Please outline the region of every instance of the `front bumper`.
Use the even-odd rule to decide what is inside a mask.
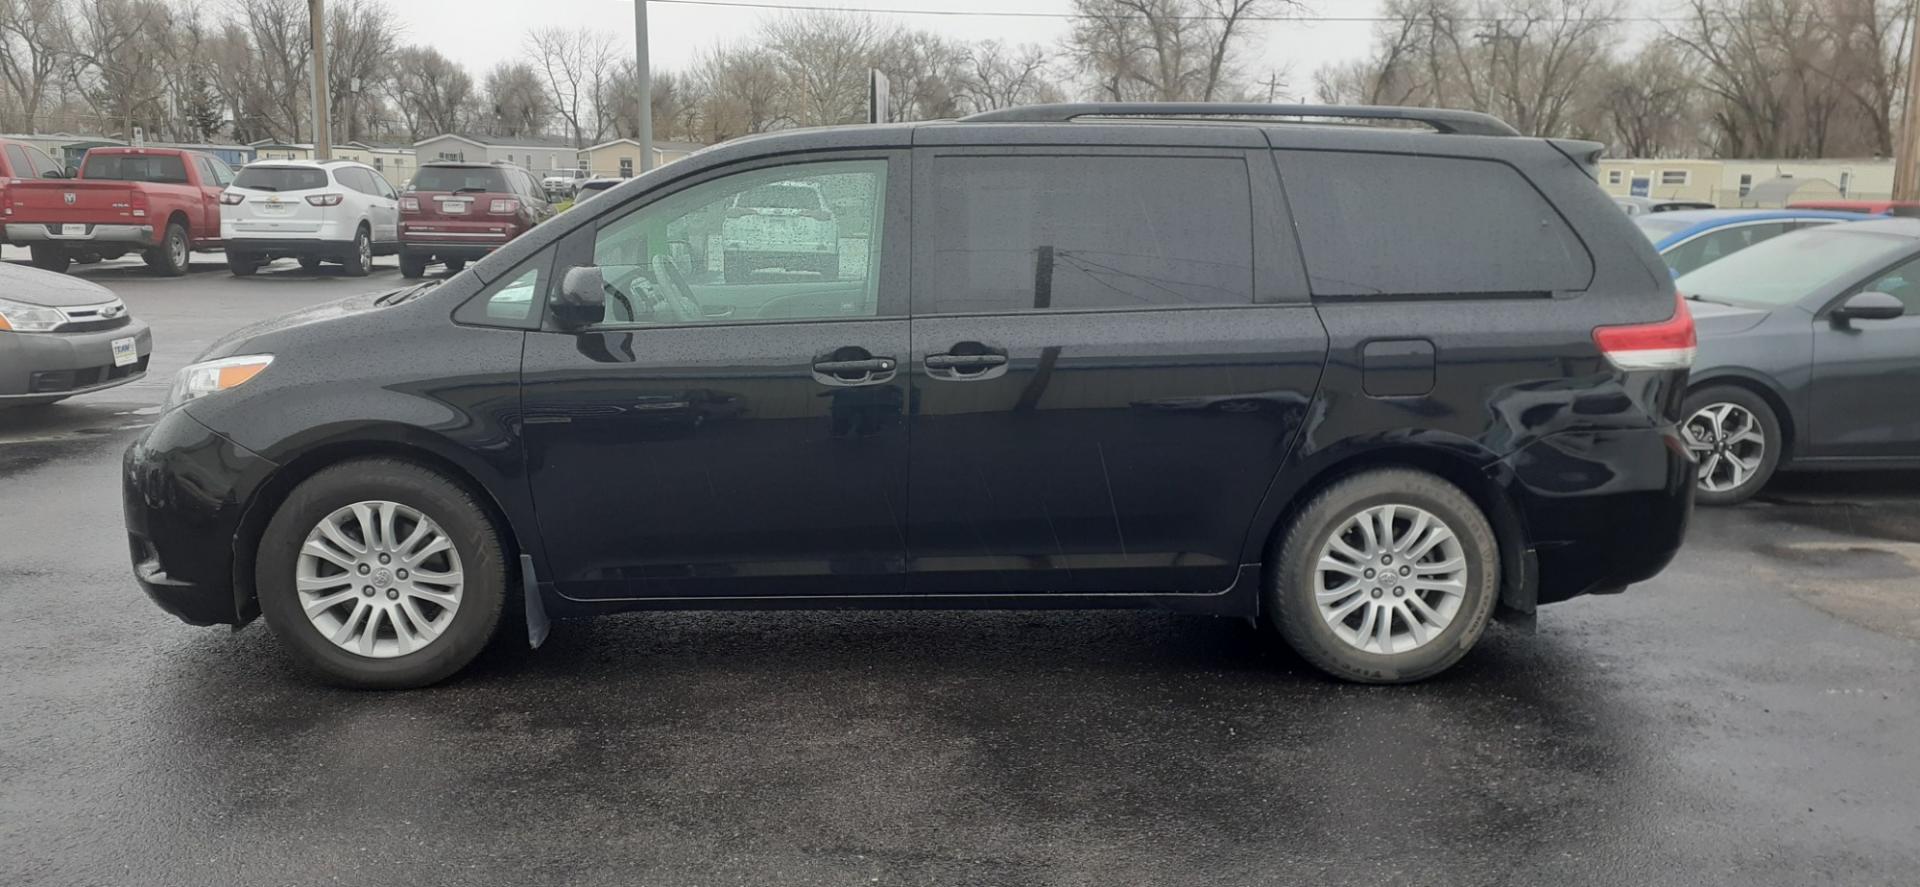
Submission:
[[[235,581],[236,541],[246,508],[277,466],[198,422],[178,407],[166,413],[129,448],[123,459],[123,505],[135,580],[161,609],[193,625],[244,624],[258,614],[245,577]]]
[[[15,404],[45,402],[115,387],[144,377],[152,347],[151,331],[143,322],[135,321],[114,329],[74,333],[34,333],[0,332],[0,403]],[[114,367],[112,341],[133,337],[138,361],[128,366]]]
[[[1668,565],[1683,543],[1693,506],[1695,467],[1676,429],[1668,427],[1632,430],[1562,432],[1537,441],[1497,463],[1526,528],[1526,535],[1538,560],[1537,603],[1551,603],[1586,594],[1613,593],[1658,574]]]
[[[39,243],[49,243],[83,247],[100,244],[127,244],[141,246],[150,246],[157,244],[154,226],[150,224],[135,225],[121,224],[83,224],[81,234],[58,233],[67,226],[59,224],[11,223],[4,226],[8,243],[16,245],[27,245]]]

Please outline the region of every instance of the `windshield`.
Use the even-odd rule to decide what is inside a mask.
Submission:
[[[329,184],[324,170],[296,167],[267,167],[251,166],[240,170],[234,184],[237,188],[274,192],[294,191],[324,188]]]
[[[179,155],[100,154],[87,157],[81,177],[86,179],[178,184],[188,183],[184,163]]]
[[[485,167],[426,167],[419,171],[411,186],[411,190],[429,192],[454,192],[467,191],[490,192],[507,192],[511,190],[502,171],[498,169]]]
[[[1915,241],[1908,237],[1847,231],[1838,226],[1804,231],[1772,238],[1680,277],[1675,283],[1682,294],[1709,300],[1772,307],[1792,303],[1841,278],[1861,275],[1911,249]]]
[[[798,210],[816,210],[820,208],[819,192],[805,186],[788,184],[770,184],[751,189],[736,200],[735,206],[747,208],[793,209]]]
[[[1684,220],[1664,219],[1654,215],[1642,215],[1633,219],[1650,242],[1657,242],[1697,223]]]

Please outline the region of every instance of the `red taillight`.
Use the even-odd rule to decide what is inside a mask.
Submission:
[[[514,199],[493,199],[490,204],[489,212],[496,214],[504,214],[517,212],[520,207],[519,201]]]
[[[1683,297],[1675,293],[1675,312],[1670,318],[1656,323],[1598,327],[1593,332],[1594,341],[1608,361],[1620,370],[1661,370],[1690,369],[1695,359],[1697,343],[1694,321]]]
[[[304,199],[311,205],[321,207],[337,206],[342,203],[344,195],[336,193],[322,193],[324,194],[309,195]]]
[[[223,191],[219,199],[221,204],[226,205],[238,205],[244,202],[244,196],[230,191]]]
[[[147,194],[142,189],[135,187],[130,190],[128,206],[132,217],[146,217],[149,205]]]
[[[418,212],[420,209],[418,198],[409,196],[400,198],[399,203],[399,209],[404,212]]]

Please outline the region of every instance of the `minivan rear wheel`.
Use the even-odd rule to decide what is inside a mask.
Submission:
[[[1266,610],[1289,646],[1318,668],[1338,678],[1362,683],[1407,683],[1431,677],[1458,662],[1482,635],[1498,596],[1500,569],[1497,544],[1490,524],[1473,499],[1436,475],[1412,469],[1378,469],[1350,476],[1319,492],[1287,528],[1266,589]]]
[[[1784,440],[1777,416],[1766,400],[1744,386],[1720,385],[1705,387],[1688,395],[1683,406],[1682,438],[1696,461],[1696,501],[1704,505],[1731,505],[1747,500],[1765,486],[1777,468]]]
[[[362,688],[397,689],[425,686],[444,679],[466,665],[489,642],[499,624],[508,585],[508,571],[498,533],[479,502],[461,486],[417,464],[391,459],[362,459],[325,468],[297,486],[271,519],[259,544],[255,577],[261,612],[300,664],[333,683]]]

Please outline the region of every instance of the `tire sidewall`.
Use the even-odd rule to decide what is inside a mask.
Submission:
[[[277,636],[292,647],[297,659],[327,679],[350,686],[390,689],[422,686],[443,679],[469,662],[490,640],[498,624],[506,595],[507,572],[496,531],[470,495],[438,475],[407,463],[378,461],[345,464],[321,471],[295,489],[268,524],[256,558],[255,582],[262,613]],[[366,658],[339,648],[319,632],[302,611],[294,581],[298,552],[308,532],[330,513],[345,505],[376,499],[395,501],[417,509],[441,525],[458,553],[465,576],[461,604],[448,628],[423,650],[390,659]]]
[[[1701,388],[1688,395],[1683,404],[1681,425],[1683,429],[1700,410],[1715,404],[1726,403],[1737,405],[1756,417],[1766,438],[1760,466],[1753,476],[1744,484],[1731,490],[1714,492],[1700,487],[1695,464],[1695,501],[1702,505],[1717,506],[1737,504],[1750,498],[1766,486],[1778,467],[1784,441],[1778,417],[1765,399],[1744,387],[1720,385]]]
[[[1336,484],[1314,500],[1289,529],[1273,579],[1267,587],[1269,609],[1289,643],[1313,664],[1338,677],[1368,683],[1398,683],[1423,679],[1446,669],[1467,653],[1483,633],[1499,596],[1500,566],[1498,546],[1489,523],[1469,497],[1437,478],[1414,471],[1370,472]],[[1466,596],[1451,622],[1434,639],[1414,650],[1392,655],[1358,650],[1337,636],[1319,612],[1314,589],[1314,573],[1320,553],[1334,532],[1354,514],[1381,504],[1412,505],[1435,515],[1456,534],[1467,562]]]
[[[191,245],[188,241],[187,229],[177,223],[169,223],[166,229],[161,243],[158,247],[156,269],[165,276],[181,276],[187,273],[191,263]],[[180,262],[175,262],[175,243],[179,244]]]
[[[399,257],[399,263],[402,276],[408,279],[417,279],[423,277],[426,271],[426,261],[424,257],[403,250]]]
[[[360,277],[368,275],[371,269],[370,236],[364,226],[357,230],[348,252],[342,263],[347,277]]]

